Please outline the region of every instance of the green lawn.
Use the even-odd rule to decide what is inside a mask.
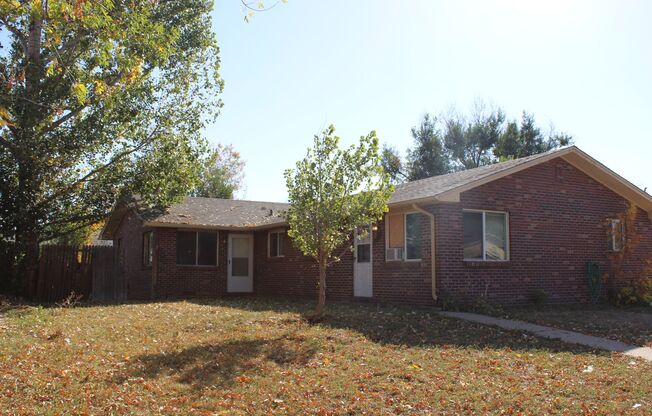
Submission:
[[[517,309],[506,311],[504,316],[507,317],[579,332],[621,341],[632,345],[652,347],[652,307],[642,307],[623,309],[605,305],[596,306],[568,307],[560,307]]]
[[[311,304],[268,300],[237,299],[207,302],[179,302],[67,308],[15,308],[4,312],[0,324],[0,413],[21,414],[357,414],[367,413],[424,414],[497,413],[579,414],[652,413],[652,364],[642,361],[522,334],[440,317],[432,311],[354,304],[330,305],[328,318],[319,325],[306,324],[301,314],[310,310]]]

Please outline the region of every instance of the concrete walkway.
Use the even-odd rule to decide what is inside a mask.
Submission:
[[[628,356],[643,358],[648,361],[652,362],[652,348],[632,346],[621,342],[599,337],[591,336],[576,332],[570,331],[514,320],[503,319],[479,314],[460,312],[453,312],[441,311],[441,315],[487,325],[497,326],[504,329],[525,331],[541,337],[559,339],[565,342],[570,343],[585,345],[593,348],[616,352],[620,352]]]

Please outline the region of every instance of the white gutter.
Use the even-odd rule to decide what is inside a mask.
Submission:
[[[431,240],[431,294],[434,301],[437,301],[436,270],[436,245],[435,222],[434,215],[415,204],[412,204],[412,208],[417,211],[429,217],[430,218]]]

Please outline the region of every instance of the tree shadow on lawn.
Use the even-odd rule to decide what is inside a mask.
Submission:
[[[116,377],[113,381],[119,384],[132,377],[141,377],[147,379],[154,379],[164,376],[173,377],[177,381],[199,391],[205,387],[220,388],[228,387],[237,382],[246,382],[248,378],[244,374],[254,371],[261,371],[268,362],[273,362],[282,367],[293,365],[306,365],[319,349],[319,345],[301,335],[286,334],[272,339],[261,338],[236,340],[214,344],[199,345],[173,352],[142,355],[134,358],[126,374]]]
[[[374,303],[357,303],[334,302],[327,305],[326,316],[317,324],[325,328],[349,330],[359,333],[371,341],[383,345],[398,345],[410,347],[457,347],[483,349],[506,349],[527,351],[542,350],[552,352],[590,353],[594,355],[609,355],[609,352],[579,345],[566,343],[559,340],[542,338],[520,331],[510,331],[494,327],[441,316],[434,309],[426,307],[411,307]],[[200,304],[234,308],[249,311],[271,311],[281,313],[295,313],[307,317],[314,309],[314,302],[305,300],[270,298],[242,298],[202,301]]]
[[[435,311],[425,308],[416,309],[375,304],[331,303],[327,315],[307,337],[302,332],[310,328],[306,321],[296,326],[298,317],[291,320],[294,327],[272,338],[265,337],[272,329],[271,320],[277,324],[285,325],[277,317],[261,316],[260,321],[266,329],[265,333],[245,335],[238,339],[215,343],[200,344],[177,351],[142,355],[132,359],[125,373],[113,379],[116,384],[133,377],[152,379],[170,377],[198,392],[206,388],[226,388],[238,382],[247,383],[247,375],[263,372],[272,362],[281,367],[306,366],[318,352],[336,351],[331,344],[337,344],[338,353],[346,354],[348,345],[360,342],[356,335],[363,336],[376,344],[412,348],[428,348],[515,351],[526,353],[556,353],[561,352],[609,356],[609,352],[538,337],[518,331],[511,331],[440,316]],[[303,314],[312,312],[312,304],[307,302],[265,301],[218,300],[205,302],[201,304],[239,308],[249,312],[274,310]],[[395,354],[402,354],[400,347]]]

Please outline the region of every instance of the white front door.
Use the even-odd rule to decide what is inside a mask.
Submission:
[[[236,293],[247,293],[253,291],[253,234],[238,234],[230,233],[228,240],[228,264],[227,287],[227,292]]]
[[[365,226],[360,232],[356,231],[354,241],[354,297],[372,297],[373,293],[372,260],[372,231],[371,226]]]

